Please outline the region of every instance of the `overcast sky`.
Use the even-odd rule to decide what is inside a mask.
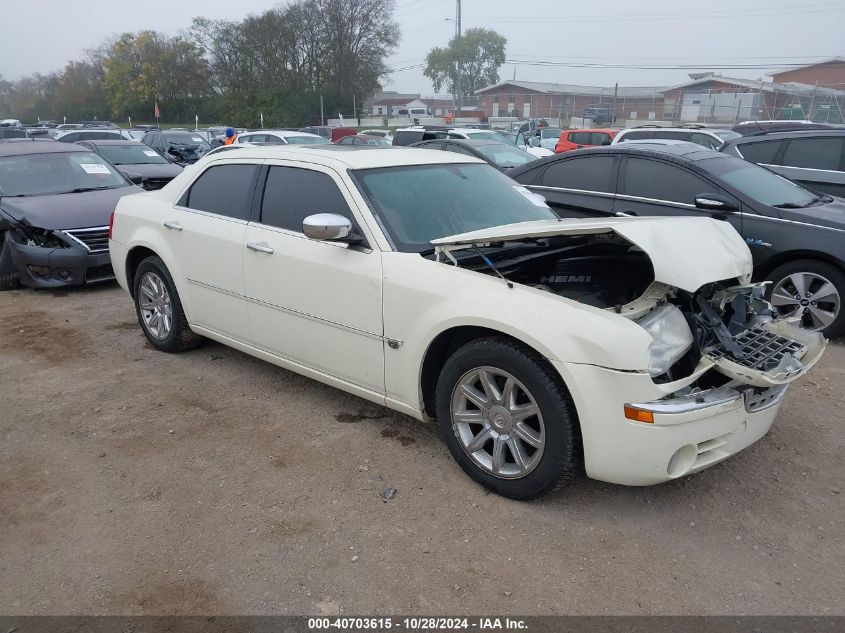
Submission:
[[[523,62],[502,66],[501,79],[516,79],[605,86],[618,82],[621,86],[669,85],[685,81],[693,68],[652,68],[656,66],[726,65],[741,64],[772,67],[714,69],[729,77],[760,78],[775,67],[814,61],[845,53],[841,35],[845,17],[845,0],[708,0],[698,3],[658,0],[578,2],[555,0],[463,0],[463,28],[481,26],[499,31],[508,39],[507,59]],[[193,16],[202,15],[213,18],[237,19],[279,4],[270,0],[147,0],[124,9],[124,2],[112,0],[42,0],[35,5],[31,0],[2,0],[5,27],[0,42],[0,75],[11,80],[36,71],[44,73],[60,69],[67,61],[83,56],[85,50],[120,32],[152,29],[172,33],[188,26]],[[396,18],[401,26],[402,38],[398,49],[388,62],[399,69],[421,63],[432,46],[445,45],[454,32],[455,0],[397,0]],[[404,92],[434,93],[419,67],[393,73],[384,88]],[[574,64],[646,66],[641,69],[530,65],[536,61]]]

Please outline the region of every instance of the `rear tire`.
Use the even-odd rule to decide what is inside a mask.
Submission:
[[[7,237],[6,232],[0,232],[0,291],[12,290],[20,286],[19,276],[14,263],[11,258],[11,250],[6,244]]]
[[[459,348],[446,362],[438,379],[435,397],[438,426],[453,457],[467,474],[485,487],[503,496],[520,500],[535,498],[569,484],[580,470],[581,457],[578,421],[572,399],[559,376],[546,360],[529,348],[505,337],[489,337],[472,341]]]
[[[151,256],[141,261],[135,273],[133,284],[136,312],[141,328],[149,342],[158,350],[170,353],[177,353],[191,349],[199,345],[204,339],[191,330],[186,317],[172,277],[163,261],[158,256]]]
[[[803,327],[821,332],[825,337],[832,338],[840,336],[845,332],[845,310],[842,305],[845,300],[845,273],[836,266],[817,260],[807,259],[788,262],[774,269],[766,278],[772,282],[767,289],[767,298],[781,317],[800,316]]]

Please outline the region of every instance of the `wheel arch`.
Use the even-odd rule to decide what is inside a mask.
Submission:
[[[832,265],[845,274],[845,262],[827,253],[820,251],[805,249],[797,249],[778,253],[767,259],[761,267],[755,269],[754,274],[754,278],[759,281],[764,279],[780,266],[789,262],[799,260],[817,260]]]
[[[508,339],[529,349],[542,359],[546,361],[547,355],[529,343],[511,334],[489,327],[474,325],[459,325],[447,328],[436,335],[429,344],[425,352],[420,369],[419,382],[424,413],[430,417],[435,418],[435,392],[437,380],[444,363],[455,350],[467,343],[474,340],[493,336]],[[569,391],[564,379],[554,367],[550,364],[551,369],[559,379],[562,386]]]
[[[128,252],[125,261],[125,271],[128,290],[131,297],[135,299],[134,277],[138,267],[143,260],[151,256],[161,257],[157,252],[146,246],[139,245],[131,248]]]

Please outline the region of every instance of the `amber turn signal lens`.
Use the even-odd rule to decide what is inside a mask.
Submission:
[[[654,423],[654,416],[653,412],[644,410],[629,406],[624,406],[624,412],[626,418],[634,421],[646,423]]]

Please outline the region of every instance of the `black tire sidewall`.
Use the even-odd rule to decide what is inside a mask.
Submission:
[[[826,337],[835,338],[845,333],[845,307],[841,303],[845,298],[845,273],[837,267],[827,262],[815,260],[797,260],[780,265],[774,269],[767,277],[772,283],[768,285],[766,292],[766,299],[770,301],[773,290],[776,285],[791,274],[802,272],[807,272],[821,275],[830,281],[836,288],[840,296],[840,310],[838,315],[831,325],[821,331]]]
[[[11,250],[6,245],[7,236],[5,231],[0,231],[0,290],[10,290],[19,287],[19,278],[16,266],[11,257]]]
[[[149,257],[141,262],[136,271],[133,283],[133,293],[136,312],[139,324],[148,341],[156,348],[161,351],[172,352],[178,350],[181,336],[180,330],[182,309],[177,290],[166,266],[159,257]],[[140,304],[140,283],[144,274],[149,272],[155,273],[164,283],[170,296],[173,315],[171,331],[165,339],[159,339],[155,337],[148,331],[143,319]]]
[[[552,370],[541,366],[537,359],[517,345],[497,339],[487,339],[471,343],[457,350],[446,362],[437,383],[436,400],[437,423],[451,454],[467,474],[487,488],[504,496],[516,499],[529,499],[554,489],[563,478],[577,470],[578,460],[576,421],[571,398],[562,384],[551,375]],[[454,387],[464,373],[481,366],[489,366],[502,369],[514,375],[534,397],[542,413],[546,436],[546,444],[539,465],[530,473],[521,479],[504,479],[495,477],[476,465],[462,447],[455,433],[451,417],[451,400]]]

